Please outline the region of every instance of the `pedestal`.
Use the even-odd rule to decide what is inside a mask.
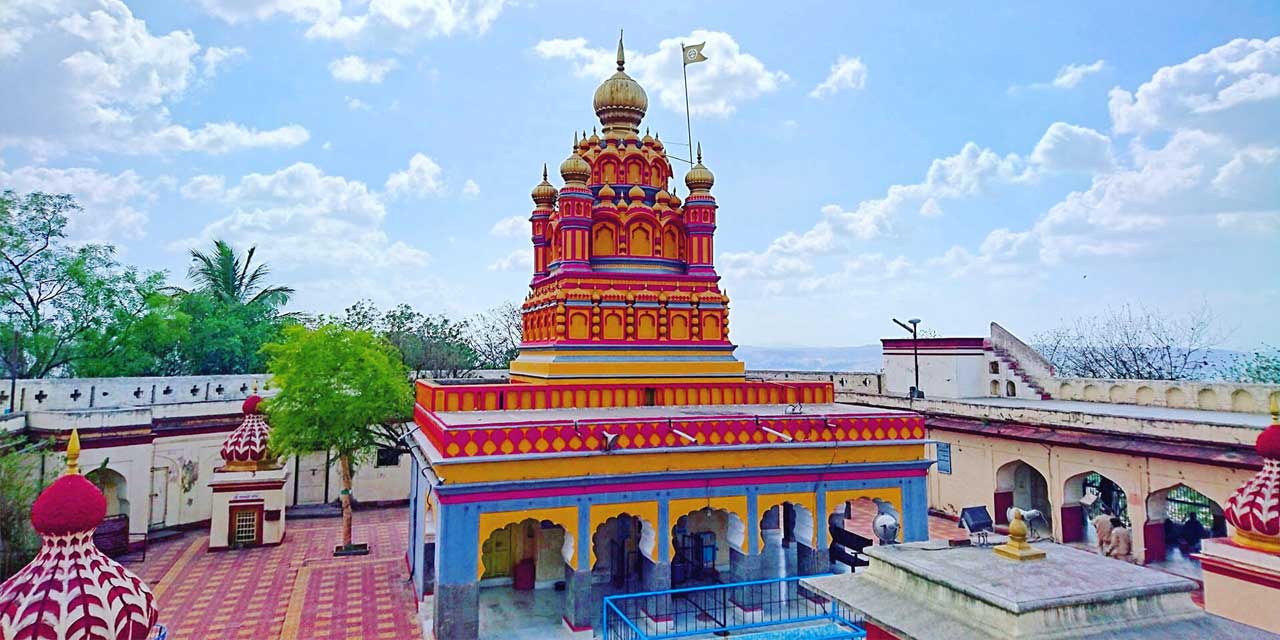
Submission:
[[[1202,541],[1202,552],[1196,555],[1203,569],[1204,603],[1207,612],[1280,634],[1280,607],[1275,606],[1280,600],[1280,554],[1273,554],[1244,547],[1226,538],[1216,538]]]

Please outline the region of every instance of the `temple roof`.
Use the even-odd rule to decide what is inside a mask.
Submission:
[[[146,640],[157,625],[158,609],[150,589],[136,576],[100,551],[93,542],[93,532],[106,516],[106,499],[102,492],[79,473],[78,462],[80,448],[78,432],[73,432],[67,451],[67,471],[40,494],[32,507],[31,522],[43,539],[41,550],[31,562],[0,586],[0,637],[9,640]]]

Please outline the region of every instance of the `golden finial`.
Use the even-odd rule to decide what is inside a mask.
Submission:
[[[572,148],[576,150],[576,149],[578,145],[578,133],[575,129]]]
[[[996,554],[1006,558],[1021,561],[1042,559],[1046,556],[1046,552],[1029,545],[1026,540],[1029,532],[1029,528],[1024,519],[1024,515],[1021,510],[1014,508],[1013,513],[1013,518],[1008,527],[1008,542],[992,548]]]
[[[1270,411],[1272,424],[1280,424],[1280,395],[1272,394],[1270,401]]]
[[[544,161],[542,176],[543,181],[547,181],[548,176],[548,172],[546,163]]]
[[[65,475],[74,475],[79,474],[79,467],[78,463],[81,449],[80,441],[78,433],[78,429],[73,429],[71,436],[66,449],[67,466],[65,471]]]
[[[700,143],[701,142],[697,143],[697,162],[700,163],[702,162],[702,155]]]
[[[617,71],[624,71],[625,65],[625,59],[623,43],[623,31],[621,28],[617,50]]]

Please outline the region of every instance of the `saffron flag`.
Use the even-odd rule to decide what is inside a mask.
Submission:
[[[708,59],[702,52],[706,42],[700,44],[683,46],[683,60],[685,66],[704,61]]]

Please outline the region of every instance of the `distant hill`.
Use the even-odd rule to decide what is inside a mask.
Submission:
[[[745,363],[748,370],[838,371],[879,372],[882,367],[881,345],[871,345],[840,347],[760,347],[740,344],[735,355]]]

